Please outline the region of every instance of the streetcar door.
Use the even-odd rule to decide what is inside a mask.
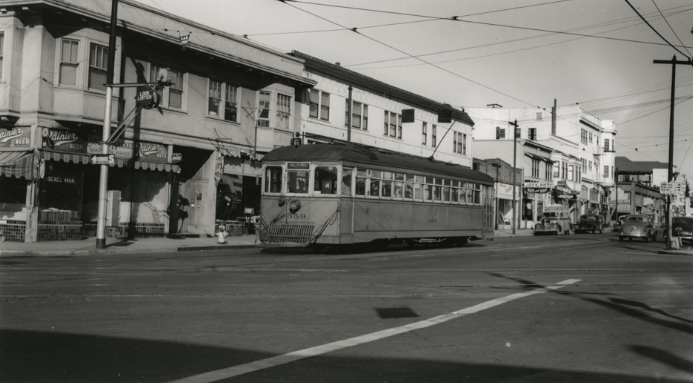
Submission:
[[[487,186],[483,186],[483,202],[482,225],[482,231],[485,232],[494,230],[493,213],[493,205],[494,201],[492,197],[492,193],[493,189]]]

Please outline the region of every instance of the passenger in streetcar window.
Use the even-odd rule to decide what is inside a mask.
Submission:
[[[380,185],[381,171],[371,170],[370,173],[370,196],[373,197],[379,197],[380,195]]]
[[[391,197],[392,195],[392,180],[388,180],[384,179],[382,180],[381,193],[381,197]]]
[[[352,194],[352,177],[353,169],[349,169],[345,168],[342,173],[342,183],[341,188],[342,188],[341,192],[342,196],[351,196]]]
[[[450,197],[451,192],[451,188],[447,186],[444,186],[443,189],[442,200],[445,202],[450,202],[451,196]]]
[[[366,186],[367,174],[367,170],[363,169],[358,169],[357,172],[356,177],[355,194],[358,196],[365,196],[366,194]]]
[[[304,171],[288,171],[287,188],[287,193],[293,193],[304,194],[308,192],[308,172]]]
[[[404,198],[407,199],[412,199],[413,197],[413,184],[410,182],[408,182],[404,184]]]
[[[402,198],[402,190],[403,186],[402,182],[398,181],[395,181],[394,183],[393,194],[393,198],[400,199]]]
[[[425,177],[424,196],[424,200],[428,201],[432,201],[433,199],[433,188],[434,178],[432,177]]]

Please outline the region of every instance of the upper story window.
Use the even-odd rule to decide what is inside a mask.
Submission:
[[[466,134],[465,134],[458,132],[454,132],[453,152],[458,153],[465,155],[466,155]]]
[[[593,141],[593,135],[590,131],[589,136],[589,143],[592,143]]]
[[[388,135],[391,137],[396,137],[400,139],[402,138],[402,122],[401,115],[393,112],[388,112],[386,109],[384,112],[384,129],[383,131],[384,135]]]
[[[168,78],[163,81],[170,79],[173,85],[161,88],[159,92],[162,100],[161,106],[167,108],[180,109],[184,109],[184,99],[183,95],[184,87],[184,73],[179,70],[165,68],[164,66],[156,64],[150,64],[150,82],[158,81],[159,74],[162,69],[166,69]]]
[[[496,127],[496,139],[505,139],[505,130],[504,128]]]
[[[314,118],[318,118],[322,120],[329,121],[330,103],[330,94],[325,92],[314,89],[310,89],[309,102],[309,116]]]
[[[237,106],[237,95],[238,89],[236,86],[219,81],[209,80],[208,111],[209,116],[221,118],[227,121],[237,122],[238,113]]]
[[[604,139],[604,151],[610,151],[610,145],[609,147],[610,142],[609,141],[611,140],[607,139]]]
[[[352,101],[352,116],[351,120],[352,128],[367,130],[368,128],[368,105],[356,101]],[[349,101],[350,100],[346,99],[345,120],[345,126],[349,127],[348,126]]]
[[[609,176],[609,167],[610,166],[606,165],[604,167],[603,177],[606,178],[610,177]]]
[[[585,159],[581,159],[582,163],[582,172],[587,172],[587,160]]]
[[[552,179],[552,175],[550,163],[545,162],[545,177],[543,177],[547,180],[551,180]]]
[[[0,81],[3,77],[3,72],[4,54],[4,34],[2,33],[0,33]]]
[[[431,143],[432,147],[436,147],[437,145],[437,139],[436,132],[437,128],[436,125],[432,125],[431,134],[432,140],[431,138]]]
[[[77,40],[63,39],[61,47],[61,55],[59,73],[59,84],[69,86],[77,86],[78,53],[79,43]]]
[[[427,123],[425,122],[423,122],[422,127],[422,144],[425,145],[427,144]]]
[[[581,143],[583,144],[587,144],[588,142],[587,131],[583,129],[581,129]]]
[[[539,178],[540,168],[540,160],[535,158],[533,158],[531,159],[532,163],[532,177]]]
[[[287,95],[277,93],[277,113],[276,111],[277,118],[277,128],[289,130],[290,126],[291,97]]]
[[[90,44],[89,69],[88,88],[106,91],[105,83],[107,82],[108,50],[108,47],[92,43]]]
[[[534,141],[538,140],[537,139],[537,129],[535,128],[529,128],[528,131],[528,139]]]
[[[592,169],[592,161],[589,161],[589,171],[593,170]]]
[[[257,125],[263,127],[270,127],[269,121],[270,101],[271,92],[267,91],[259,91],[259,105],[258,109],[259,113],[258,116]]]

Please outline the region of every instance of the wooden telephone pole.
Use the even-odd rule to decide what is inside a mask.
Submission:
[[[668,165],[668,182],[673,182],[673,156],[674,134],[674,116],[676,65],[692,65],[692,61],[677,61],[675,54],[672,60],[654,60],[653,64],[672,64],[671,96],[670,117],[669,148]],[[667,228],[667,236],[666,249],[671,251],[671,240],[672,236],[671,225],[672,220],[671,207],[671,197],[667,195],[667,208],[666,212]]]

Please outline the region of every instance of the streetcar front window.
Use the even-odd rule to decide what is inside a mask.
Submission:
[[[352,177],[353,169],[348,169],[344,168],[342,174],[342,181],[341,192],[342,196],[351,196],[352,194]]]
[[[282,183],[282,168],[279,166],[267,166],[265,173],[265,193],[281,193]]]
[[[288,170],[287,175],[287,193],[304,194],[308,194],[309,176],[309,171]]]
[[[321,194],[332,195],[337,194],[337,183],[338,171],[337,167],[333,166],[327,167],[315,167],[314,188],[314,194]]]
[[[366,189],[367,171],[364,169],[357,169],[356,180],[355,190],[355,194],[358,196],[365,196],[366,194]]]

